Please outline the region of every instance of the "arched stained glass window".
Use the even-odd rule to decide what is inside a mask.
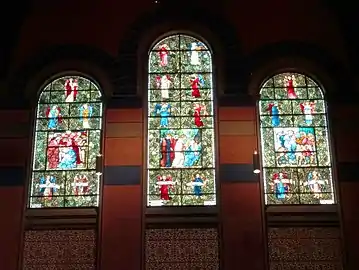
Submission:
[[[101,93],[96,85],[88,79],[77,76],[66,76],[55,80],[45,86],[40,95],[37,106],[35,130],[33,149],[32,171],[29,201],[29,208],[77,207],[92,207],[98,205],[100,180],[96,172],[96,156],[101,152],[101,136],[103,108],[101,98]]]
[[[263,172],[266,204],[331,204],[335,203],[333,187],[330,149],[328,139],[327,112],[322,89],[310,78],[301,74],[293,73],[283,73],[275,76],[266,81],[261,89],[259,106],[260,114],[261,147]]]
[[[199,40],[185,35],[173,35],[162,40],[154,46],[149,55],[148,94],[148,134],[147,153],[148,161],[147,165],[148,183],[147,206],[179,206],[216,205],[215,182],[214,114],[212,75],[212,60],[211,53],[205,44]]]

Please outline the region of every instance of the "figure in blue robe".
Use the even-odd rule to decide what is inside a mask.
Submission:
[[[59,107],[55,105],[56,106],[49,107],[46,112],[46,116],[48,117],[48,128],[51,129],[56,129],[58,125],[58,123],[61,123],[62,119],[61,115],[61,111]]]
[[[193,142],[190,145],[185,151],[185,154],[184,167],[190,167],[195,166],[196,162],[197,163],[201,156],[201,153],[202,147],[197,138],[195,138]]]
[[[168,127],[169,123],[168,116],[169,118],[171,114],[170,111],[171,107],[170,104],[166,103],[161,103],[163,104],[156,104],[154,112],[155,115],[160,115],[161,119],[160,120],[160,127]]]
[[[285,195],[287,191],[287,187],[280,181],[281,182],[276,183],[275,188],[275,194],[277,199],[285,199]]]
[[[72,147],[65,147],[67,148],[63,148],[62,151],[61,155],[62,157],[58,167],[61,169],[72,169],[77,167],[77,155],[75,151]]]
[[[172,149],[171,151],[172,145],[172,138],[169,136],[168,135],[165,139],[166,143],[166,162],[165,167],[171,167],[172,163],[171,154],[173,151]]]
[[[274,192],[277,199],[282,200],[286,198],[286,194],[287,194],[289,190],[288,188],[288,184],[286,183],[284,178],[285,178],[282,173],[278,173],[280,174],[274,174],[274,179],[275,183]]]
[[[193,182],[194,187],[193,188],[194,195],[195,195],[199,197],[202,195],[202,189],[204,182],[202,178],[201,178],[199,174],[197,174]]]
[[[276,104],[271,103],[271,105],[270,103],[267,110],[270,112],[272,124],[273,127],[276,127],[280,125],[279,112],[278,105]]]
[[[291,130],[288,130],[287,134],[284,137],[284,145],[287,151],[287,156],[290,163],[296,163],[296,157],[297,145],[295,131]]]

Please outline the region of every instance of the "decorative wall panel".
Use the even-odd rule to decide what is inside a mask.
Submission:
[[[25,232],[24,254],[23,265],[23,269],[28,270],[92,270],[96,269],[95,260],[96,262],[96,234],[94,230],[41,230],[39,231],[29,231]]]
[[[209,270],[215,270],[219,269],[219,255],[218,232],[216,228],[191,228],[189,229],[150,229],[146,230],[146,255],[145,253],[146,270],[170,270],[174,269],[179,270],[200,270],[204,269]]]
[[[269,237],[268,249],[269,247],[269,254],[270,270],[319,270],[323,269],[328,270],[342,270],[342,264],[340,236],[340,228],[321,227],[298,227],[296,228],[269,228],[268,233]]]

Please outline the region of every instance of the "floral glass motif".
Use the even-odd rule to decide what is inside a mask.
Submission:
[[[147,206],[175,206],[216,205],[215,187],[214,132],[212,70],[212,56],[206,45],[200,41],[192,37],[184,35],[173,35],[162,40],[154,46],[149,55],[148,100],[148,136],[147,155],[148,183]]]
[[[30,190],[29,203],[29,208],[78,207],[91,207],[98,206],[100,177],[96,173],[96,156],[100,153],[101,143],[102,115],[102,108],[101,93],[96,85],[88,79],[77,76],[69,76],[57,79],[45,86],[41,93],[38,101],[33,152],[32,177]]]
[[[286,73],[274,76],[264,83],[260,93],[261,97],[259,103],[261,130],[261,139],[263,174],[265,189],[265,196],[266,204],[331,204],[335,203],[333,188],[331,161],[328,133],[326,103],[321,89],[312,79],[301,74]]]

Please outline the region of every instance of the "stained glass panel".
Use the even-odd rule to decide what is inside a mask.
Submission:
[[[310,78],[301,74],[294,73],[283,73],[275,76],[265,82],[261,90],[261,98],[259,104],[261,131],[261,141],[263,173],[266,204],[331,204],[335,203],[332,179],[331,159],[329,149],[326,105],[321,88]]]
[[[92,207],[98,205],[100,179],[96,172],[96,157],[101,151],[102,108],[101,93],[96,85],[88,79],[76,76],[58,78],[45,86],[40,95],[38,102],[35,129],[35,137],[33,149],[33,159],[29,203],[29,208],[68,207]]]
[[[193,37],[182,35],[174,35],[164,39],[154,46],[149,55],[148,100],[148,162],[147,166],[148,172],[148,206],[179,206],[216,205],[215,189],[214,130],[212,71],[212,61],[211,54],[206,45]]]

